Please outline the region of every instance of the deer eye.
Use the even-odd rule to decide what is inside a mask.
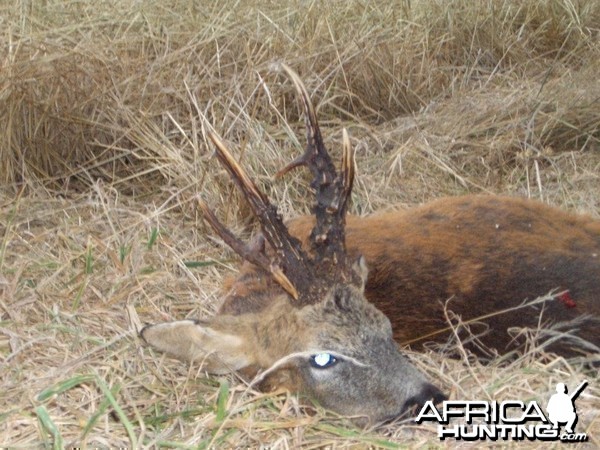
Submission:
[[[335,365],[339,360],[332,355],[328,353],[319,353],[310,357],[310,363],[312,367],[318,369],[322,369],[330,367]]]

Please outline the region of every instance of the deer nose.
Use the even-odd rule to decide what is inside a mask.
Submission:
[[[423,406],[426,402],[431,400],[435,404],[441,403],[442,401],[447,400],[447,396],[441,392],[438,388],[433,385],[429,383],[425,383],[417,394],[413,396],[406,400],[403,407],[403,411],[407,411],[413,409],[417,411]]]

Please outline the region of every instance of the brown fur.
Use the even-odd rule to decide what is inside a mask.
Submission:
[[[600,315],[600,222],[589,217],[573,215],[535,201],[515,198],[483,196],[464,196],[441,199],[413,209],[385,213],[364,217],[348,216],[346,230],[348,252],[353,259],[363,254],[370,270],[364,295],[391,320],[396,341],[417,346],[429,340],[447,339],[447,333],[434,334],[448,326],[444,316],[444,302],[449,299],[448,308],[468,320],[513,307],[554,290],[558,292],[566,290],[576,306],[572,307],[559,299],[545,303],[542,319],[551,322],[566,322],[583,315],[593,316],[595,321],[580,330],[578,335],[600,347],[600,335],[597,331],[597,320]],[[269,299],[279,288],[252,265],[245,263],[239,276],[224,286],[230,290],[220,310],[224,314],[237,314],[260,310],[270,303]],[[511,338],[506,329],[512,327],[536,327],[541,307],[537,305],[519,311],[498,315],[486,321],[490,329],[482,338],[483,343],[502,352],[510,347]],[[303,239],[305,246],[315,218],[306,216],[292,220],[289,224],[291,233]],[[563,353],[570,353],[562,347],[554,347]]]

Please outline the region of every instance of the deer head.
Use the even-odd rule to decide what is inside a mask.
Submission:
[[[411,407],[432,399],[439,402],[444,397],[399,351],[392,337],[391,323],[386,316],[365,299],[364,290],[368,272],[364,259],[348,261],[345,248],[345,217],[354,176],[354,161],[348,137],[344,129],[342,166],[339,175],[324,145],[313,106],[303,84],[295,72],[283,66],[296,88],[304,106],[308,141],[305,153],[279,172],[278,177],[298,166],[307,166],[314,177],[311,185],[316,197],[314,212],[317,220],[310,237],[310,248],[307,252],[298,240],[290,235],[276,209],[237,163],[219,137],[213,131],[208,134],[216,149],[216,155],[245,196],[260,224],[263,236],[253,245],[245,245],[224,226],[204,203],[200,204],[205,218],[219,236],[241,257],[258,267],[259,277],[269,280],[260,296],[266,304],[257,312],[217,316],[205,321],[186,320],[146,326],[141,331],[142,338],[152,346],[181,359],[200,362],[208,373],[220,374],[237,370],[250,377],[264,390],[285,388],[308,395],[325,407],[346,415],[366,417],[371,423],[395,418]],[[264,239],[270,246],[265,250]]]

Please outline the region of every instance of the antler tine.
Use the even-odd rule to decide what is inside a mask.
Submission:
[[[220,222],[213,212],[203,200],[198,200],[198,203],[204,218],[210,225],[217,234],[230,248],[244,259],[268,271],[269,269],[270,263],[265,254],[251,248],[234,235],[233,233]]]
[[[276,173],[275,177],[278,178],[292,170],[303,165],[309,167],[313,176],[330,176],[331,179],[322,181],[331,182],[336,173],[335,168],[328,154],[323,142],[317,117],[310,97],[303,83],[298,74],[285,64],[279,65],[286,73],[294,84],[304,107],[307,136],[307,145],[305,153],[301,155]]]
[[[281,265],[277,262],[271,263],[267,260],[265,265],[266,258],[258,257],[248,250],[246,246],[228,231],[216,218],[208,208],[203,208],[203,211],[208,211],[205,217],[221,237],[236,253],[263,268],[267,269],[281,286],[296,299],[300,296],[299,292],[308,292],[315,271],[307,255],[302,248],[299,240],[291,236],[276,209],[248,176],[242,168],[235,160],[225,145],[216,133],[209,131],[208,136],[215,146],[217,158],[228,172],[235,183],[242,192],[260,223],[264,236],[274,250]],[[283,273],[281,266],[286,270],[287,276]]]
[[[280,284],[293,298],[297,300],[299,295],[297,290],[283,272],[279,266],[271,263],[264,253],[250,247],[243,242],[221,223],[214,214],[208,207],[204,201],[199,200],[199,206],[202,211],[203,216],[213,229],[231,249],[244,259],[252,263],[270,273],[278,284]]]
[[[347,207],[347,202],[352,190],[355,176],[355,154],[352,148],[346,127],[342,131],[342,146],[343,150],[342,157],[342,163],[341,174],[343,181],[343,190],[340,197],[340,214],[346,215]]]

